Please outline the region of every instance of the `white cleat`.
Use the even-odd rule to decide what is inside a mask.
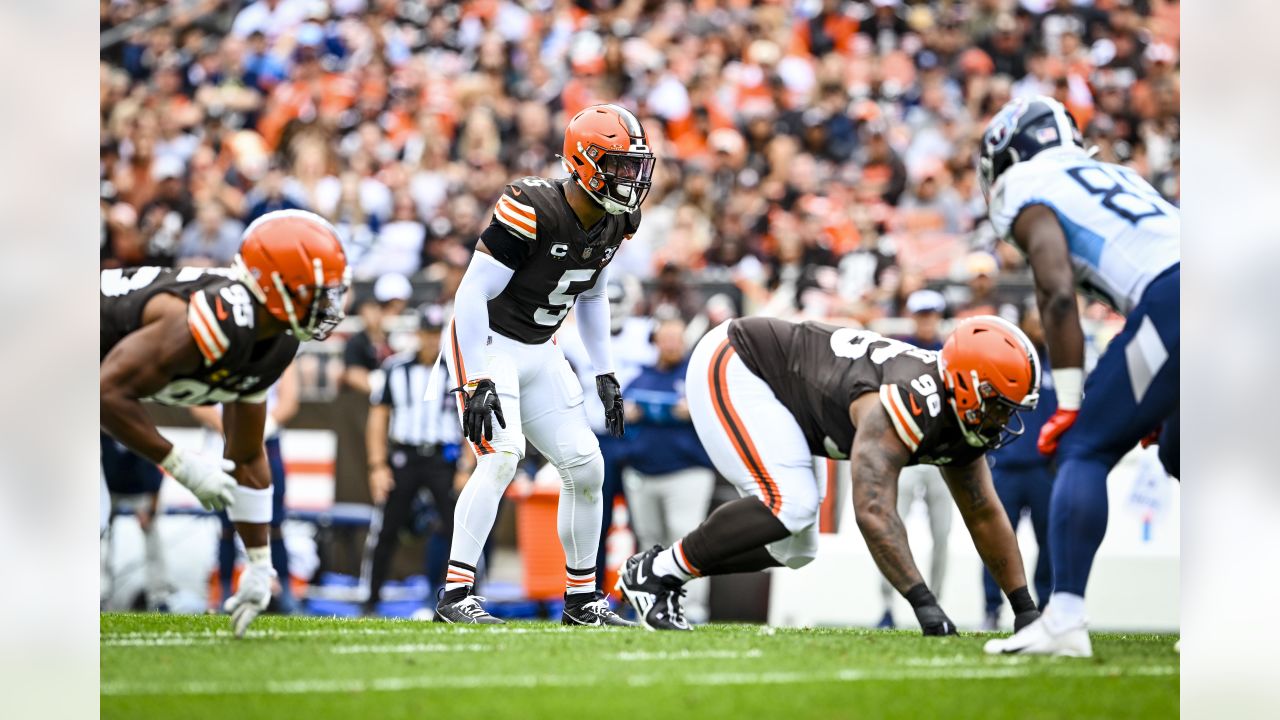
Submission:
[[[988,654],[1012,654],[1045,655],[1063,657],[1092,657],[1091,641],[1084,623],[1061,632],[1055,633],[1050,630],[1043,616],[1010,637],[991,640],[984,645],[984,651]]]
[[[276,576],[275,570],[269,566],[262,566],[250,564],[240,576],[237,592],[224,603],[224,611],[230,613],[234,633],[237,638],[242,637],[252,621],[267,608],[271,598],[272,582]]]

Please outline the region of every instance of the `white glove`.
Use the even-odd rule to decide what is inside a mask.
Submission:
[[[183,485],[193,492],[206,510],[220,510],[234,504],[233,492],[238,482],[229,474],[235,467],[235,463],[229,459],[213,458],[174,447],[169,455],[161,462],[161,467]]]

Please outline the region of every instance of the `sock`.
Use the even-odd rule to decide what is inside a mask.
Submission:
[[[281,585],[281,598],[292,599],[292,594],[288,562],[288,554],[283,537],[273,537],[270,541],[271,564],[275,569]]]
[[[236,559],[236,546],[233,532],[225,529],[218,544],[218,572],[219,582],[224,600],[232,596],[232,584]]]
[[[745,553],[789,537],[791,532],[757,497],[745,497],[721,505],[699,526],[673,547],[671,561],[677,560],[692,575],[705,575],[722,563]],[[669,567],[665,560],[662,567]]]
[[[1054,484],[1051,498],[1049,531],[1055,593],[1068,593],[1083,597],[1093,561],[1105,534],[1108,516],[1107,476],[1110,466],[1101,460],[1070,457],[1061,462]]]
[[[1047,626],[1052,632],[1057,633],[1083,625],[1085,621],[1085,605],[1083,596],[1065,592],[1054,592],[1050,598],[1046,613],[1042,616]]]
[[[585,463],[567,468],[558,468],[562,483],[559,500],[557,522],[559,536],[564,552],[567,566],[571,568],[595,568],[603,514],[602,490],[604,477],[604,461],[598,452]]]
[[[768,547],[762,546],[719,561],[713,565],[703,569],[705,575],[718,575],[756,572],[775,567],[784,566],[769,551]]]
[[[580,570],[566,565],[566,595],[584,594],[588,593],[594,594],[596,587],[596,573],[594,565]]]
[[[455,591],[474,587],[476,567],[456,560],[449,560],[445,588],[446,594]]]
[[[456,561],[461,568],[468,569],[472,576],[468,583],[474,581],[474,571],[480,560],[486,540],[492,528],[502,496],[514,475],[518,459],[517,455],[504,451],[499,451],[478,457],[476,467],[459,496],[455,509],[455,517],[450,554],[450,575]],[[453,581],[447,579],[446,589]]]
[[[266,567],[271,568],[271,552],[268,546],[260,547],[247,547],[246,552],[250,566]]]
[[[659,576],[673,576],[682,581],[686,582],[701,575],[687,563],[687,558],[682,562],[684,553],[682,545],[684,541],[682,539],[657,555],[654,560],[653,567],[653,572]]]

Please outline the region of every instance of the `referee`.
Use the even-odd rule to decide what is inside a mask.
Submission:
[[[383,363],[383,382],[373,382],[366,437],[369,462],[369,486],[374,503],[382,505],[382,522],[372,554],[369,595],[364,610],[371,614],[376,607],[402,530],[406,530],[412,518],[414,500],[423,486],[430,492],[443,527],[438,530],[447,541],[452,536],[454,509],[456,502],[455,478],[460,452],[460,428],[444,369],[435,367],[435,392],[430,400],[425,398],[440,348],[441,331],[446,321],[446,311],[438,305],[423,305],[417,312],[419,323],[417,352],[394,355]],[[430,579],[434,587],[443,583],[443,565],[438,576]]]

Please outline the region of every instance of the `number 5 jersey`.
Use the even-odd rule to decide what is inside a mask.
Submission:
[[[195,371],[175,376],[168,385],[149,399],[165,404],[182,406],[214,404],[224,402],[264,402],[266,392],[293,360],[300,343],[286,331],[262,341],[256,338],[254,304],[248,290],[225,269],[139,267],[123,270],[106,270],[101,273],[100,362],[123,339],[141,327],[143,311],[148,301],[160,293],[167,293],[188,302],[186,323],[192,338],[200,352],[201,364]]]
[[[842,459],[848,458],[856,431],[849,414],[850,403],[866,393],[876,393],[897,434],[912,453],[907,464],[968,464],[983,454],[985,449],[966,443],[957,418],[944,399],[936,353],[865,330],[839,327],[815,321],[796,323],[778,319],[757,317],[731,321],[727,337],[749,370],[765,381],[800,425],[813,455]]]
[[[592,287],[623,241],[635,232],[640,222],[640,210],[618,215],[606,214],[588,230],[584,230],[564,194],[564,186],[573,180],[526,177],[507,186],[495,206],[493,220],[482,236],[485,245],[498,261],[516,272],[499,296],[490,300],[488,309],[491,329],[509,338],[528,344],[540,344],[550,339],[562,323],[579,294]]]

